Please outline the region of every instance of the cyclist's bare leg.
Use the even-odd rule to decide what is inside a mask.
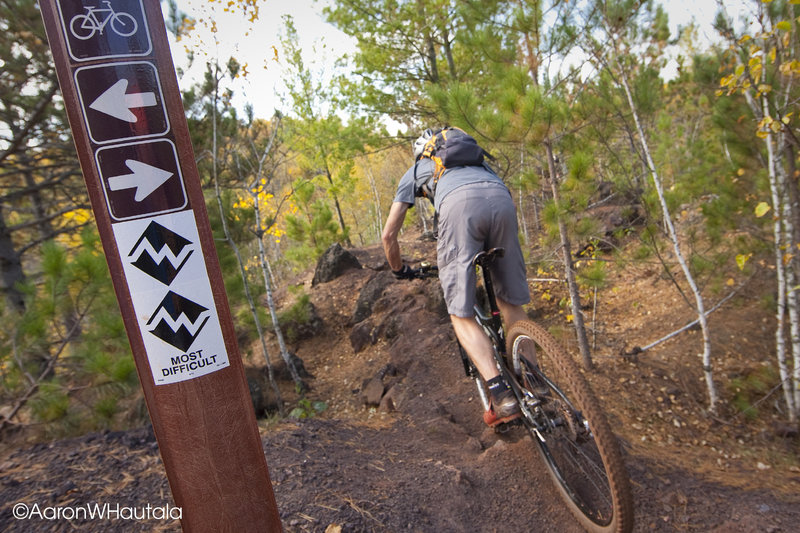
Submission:
[[[528,320],[528,317],[522,306],[511,304],[496,296],[496,301],[501,313],[504,323],[506,331],[514,324],[521,320]],[[531,343],[527,343],[522,347],[523,354],[531,363],[536,364],[535,344]]]
[[[485,381],[487,381],[499,375],[499,372],[494,361],[491,343],[485,332],[477,323],[473,317],[466,318],[450,315],[454,330],[460,343]]]
[[[511,304],[496,296],[496,301],[502,317],[505,324],[506,328],[510,328],[515,323],[519,321],[528,319],[527,315],[522,306]]]

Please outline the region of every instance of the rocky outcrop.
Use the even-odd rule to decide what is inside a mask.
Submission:
[[[312,280],[312,286],[331,281],[335,279],[351,269],[361,269],[362,267],[359,261],[354,255],[347,251],[337,242],[329,248],[319,259],[317,263],[314,276]]]

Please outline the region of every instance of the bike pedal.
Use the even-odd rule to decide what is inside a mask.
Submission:
[[[508,421],[501,422],[493,426],[494,432],[500,434],[504,434],[510,431],[514,428],[520,426],[523,418],[519,417],[512,420]]]

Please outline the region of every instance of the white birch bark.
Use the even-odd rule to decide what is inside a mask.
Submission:
[[[767,166],[770,188],[772,206],[774,211],[773,226],[774,250],[776,265],[777,299],[775,340],[776,340],[776,357],[789,419],[793,421],[797,421],[797,410],[798,404],[795,398],[794,390],[797,382],[797,368],[792,371],[790,359],[787,354],[785,334],[788,290],[787,281],[787,269],[784,260],[786,246],[784,226],[784,196],[785,190],[779,182],[779,174],[776,170],[782,166],[779,161],[779,154],[775,147],[774,136],[770,129],[764,139],[767,152]],[[766,96],[762,96],[760,104],[755,99],[750,90],[744,90],[744,96],[754,115],[759,121],[770,114]]]
[[[716,412],[718,397],[713,378],[713,370],[711,362],[711,343],[710,332],[704,307],[704,299],[695,281],[682,252],[677,234],[665,199],[663,187],[660,177],[655,167],[631,92],[625,72],[620,69],[620,77],[635,124],[641,145],[645,156],[649,171],[657,192],[663,215],[663,222],[673,246],[674,252],[694,296],[696,309],[703,336],[703,351],[702,356],[703,368],[709,399],[709,408],[710,412]]]
[[[274,393],[280,416],[284,415],[282,396],[276,382],[273,367],[263,334],[263,330],[256,309],[254,300],[251,293],[244,263],[239,249],[230,234],[225,214],[218,177],[217,162],[217,105],[218,97],[217,93],[218,83],[215,82],[215,89],[212,114],[212,175],[216,199],[219,211],[223,231],[226,241],[231,247],[236,257],[242,279],[246,298],[254,318],[257,333],[261,342],[262,351],[267,367],[269,381]]]
[[[257,238],[260,266],[264,280],[268,307],[272,321],[274,330],[279,346],[280,353],[293,380],[297,385],[302,387],[302,381],[290,357],[281,328],[274,301],[271,279],[269,275],[269,265],[263,240],[264,232],[262,228],[261,215],[258,196],[258,190],[256,187],[253,194],[254,208],[256,218]]]
[[[591,370],[594,366],[586,333],[584,316],[582,311],[580,294],[571,253],[571,246],[565,222],[559,215],[558,222],[565,273],[569,294],[574,326],[584,368]],[[558,173],[552,148],[549,142],[544,143],[547,154],[548,166],[554,204],[559,205]]]
[[[786,361],[787,371],[790,375],[788,382],[788,388],[793,392],[791,403],[787,402],[790,422],[795,422],[798,417],[798,409],[800,405],[800,390],[798,386],[800,374],[800,333],[799,314],[796,285],[797,279],[791,256],[793,255],[792,244],[794,240],[794,226],[791,211],[792,210],[789,196],[787,192],[787,178],[785,169],[778,156],[775,162],[775,171],[778,191],[781,191],[783,233],[782,252],[783,250],[782,265],[785,271],[786,302],[789,318],[789,325],[791,352],[791,360]],[[778,133],[778,147],[783,145],[783,133]]]
[[[786,348],[785,335],[785,321],[787,305],[787,269],[784,261],[785,247],[784,238],[785,234],[782,222],[783,206],[783,197],[776,170],[778,162],[772,133],[768,133],[765,139],[767,151],[767,162],[772,204],[775,212],[773,226],[775,260],[776,260],[777,288],[778,297],[776,315],[776,353],[780,376],[782,380],[784,395],[790,420],[796,420],[797,414],[793,391],[792,374]],[[762,99],[764,113],[768,112],[766,99]]]
[[[280,354],[296,385],[302,387],[303,383],[290,357],[280,325],[274,301],[271,279],[269,275],[269,265],[264,244],[264,237],[266,229],[262,227],[262,219],[260,201],[260,195],[263,191],[264,169],[264,161],[271,151],[276,138],[280,122],[280,118],[276,116],[269,142],[259,158],[257,170],[255,176],[255,182],[250,188],[251,195],[254,207],[257,243],[258,245],[260,266],[264,280],[268,308],[271,316],[274,332],[279,345]]]

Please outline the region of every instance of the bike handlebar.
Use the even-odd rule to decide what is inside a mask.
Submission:
[[[420,264],[419,268],[413,269],[413,279],[424,279],[438,277],[438,266],[425,261]]]

